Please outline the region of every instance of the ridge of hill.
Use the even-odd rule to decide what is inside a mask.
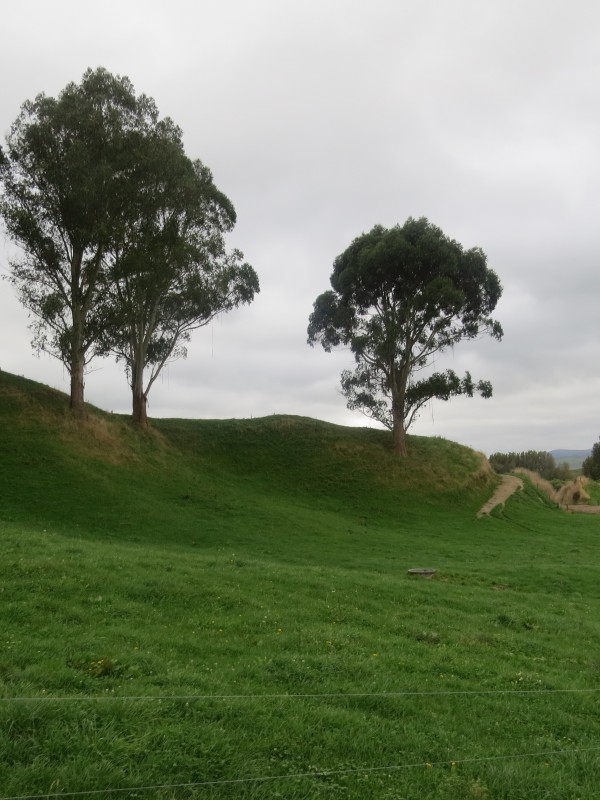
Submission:
[[[592,452],[591,448],[582,450],[572,449],[556,449],[549,451],[557,464],[561,464],[565,463],[572,469],[580,469],[584,461]]]
[[[145,520],[149,537],[171,529],[170,536],[198,538],[199,524],[208,538],[250,512],[256,528],[259,519],[304,508],[341,514],[373,524],[388,522],[393,515],[414,516],[423,502],[441,512],[448,503],[456,504],[458,496],[473,511],[496,479],[480,454],[450,441],[410,436],[410,457],[399,460],[391,451],[388,433],[370,428],[350,428],[301,417],[280,415],[253,419],[213,420],[156,419],[148,432],[133,429],[126,418],[89,407],[86,421],[73,420],[68,413],[68,397],[62,393],[26,379],[0,371],[0,424],[4,441],[3,458],[0,466],[5,492],[3,512],[9,519],[48,524],[54,520],[78,530],[124,532]],[[178,521],[176,533],[168,522],[176,508]]]
[[[573,456],[582,457],[586,457],[587,455],[591,455],[592,450],[589,448],[587,449],[555,449],[548,452],[556,458],[563,458]]]

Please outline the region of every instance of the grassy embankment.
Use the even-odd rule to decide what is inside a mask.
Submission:
[[[385,433],[348,429],[300,418],[279,417],[239,421],[160,421],[152,434],[137,434],[118,418],[94,411],[84,427],[68,422],[64,395],[0,372],[0,549],[0,797],[213,782],[211,786],[112,792],[94,796],[154,798],[534,798],[593,798],[600,782],[598,694],[539,690],[596,690],[600,673],[599,518],[557,511],[529,486],[489,518],[476,519],[476,512],[492,490],[472,451],[442,440],[410,438],[411,458],[398,463],[388,451]],[[421,565],[438,568],[434,580],[411,579],[405,570]]]

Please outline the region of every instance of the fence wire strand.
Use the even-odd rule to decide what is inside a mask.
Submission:
[[[188,702],[199,701],[225,700],[314,699],[340,699],[422,697],[495,695],[531,695],[600,693],[600,687],[596,688],[526,689],[435,690],[425,691],[412,690],[384,692],[281,693],[267,694],[218,694],[129,696],[106,693],[102,695],[60,696],[45,695],[35,696],[0,696],[0,702],[88,702],[118,700],[131,702],[152,701],[171,702],[184,701]]]
[[[0,797],[0,800],[48,800],[52,798],[87,797],[105,794],[123,794],[129,792],[140,792],[173,789],[188,789],[240,784],[254,784],[288,780],[295,780],[350,775],[400,771],[405,769],[426,768],[517,759],[572,755],[600,751],[600,746],[566,750],[556,750],[467,758],[460,758],[438,761],[422,761],[411,763],[374,767],[353,768],[349,769],[316,771],[283,775],[248,777],[141,786],[134,786],[122,788],[111,788],[65,792],[45,792],[41,794],[9,796]]]

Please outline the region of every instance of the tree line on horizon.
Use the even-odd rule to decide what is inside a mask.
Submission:
[[[543,478],[549,481],[556,480],[566,480],[570,477],[571,469],[567,463],[557,464],[553,455],[545,451],[531,451],[513,452],[505,453],[497,452],[490,455],[488,460],[493,469],[500,474],[504,474],[519,468],[524,468],[537,473]]]
[[[552,454],[546,451],[524,451],[504,453],[497,452],[490,455],[488,460],[493,469],[500,474],[504,474],[519,468],[524,468],[536,472],[548,481],[556,480],[565,481],[571,477],[571,467],[566,463],[558,464]],[[583,475],[595,481],[600,481],[600,441],[592,446],[591,454],[583,460],[581,470]]]
[[[84,415],[84,374],[92,358],[111,354],[124,365],[132,394],[133,422],[147,425],[147,395],[164,365],[185,354],[191,332],[221,314],[251,302],[260,290],[258,276],[238,249],[226,250],[225,237],[237,221],[233,204],[215,185],[209,167],[185,155],[181,131],[170,118],[161,118],[152,98],[136,94],[130,80],[101,68],[86,71],[80,84],[70,83],[55,99],[42,94],[24,103],[0,153],[0,215],[12,240],[20,246],[21,255],[10,263],[10,279],[22,303],[33,316],[33,346],[60,359],[70,374],[70,406],[74,414]],[[450,371],[431,372],[437,355],[463,341],[487,335],[500,341],[503,328],[491,317],[503,290],[480,247],[466,250],[423,217],[389,228],[378,225],[355,239],[334,262],[330,289],[317,297],[308,323],[308,342],[329,351],[338,346],[351,350],[357,368],[343,371],[340,383],[349,408],[363,412],[392,431],[394,451],[401,455],[407,454],[407,431],[426,402],[461,395],[491,397],[492,384]]]

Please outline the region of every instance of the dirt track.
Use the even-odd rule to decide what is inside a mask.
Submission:
[[[488,514],[499,505],[503,505],[506,501],[514,492],[523,488],[523,481],[519,478],[513,475],[503,475],[501,483],[490,499],[484,505],[477,514],[478,518]],[[577,513],[600,514],[600,506],[595,506],[583,504],[573,505],[559,505],[564,510]],[[551,491],[554,496],[554,493],[552,486],[537,475],[528,471],[520,470],[524,473],[528,475],[539,488],[547,493]],[[552,495],[551,499],[556,499]]]
[[[480,510],[477,515],[479,517],[489,514],[496,506],[503,505],[506,501],[514,492],[523,488],[523,481],[515,476],[511,475],[503,475],[501,483],[492,496],[484,505]]]
[[[600,514],[600,506],[596,506],[580,504],[578,505],[569,505],[563,506],[564,509],[570,512],[584,513],[593,514]]]

